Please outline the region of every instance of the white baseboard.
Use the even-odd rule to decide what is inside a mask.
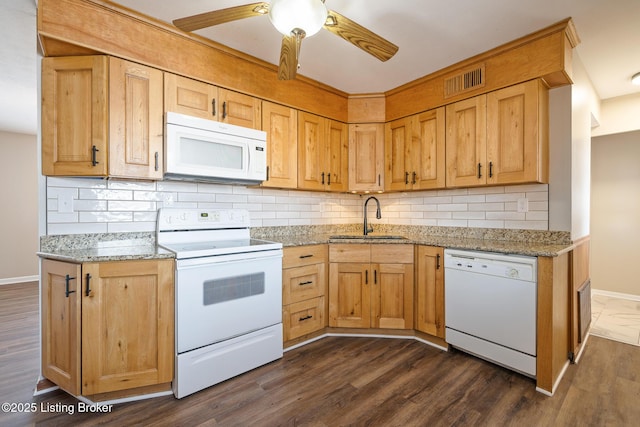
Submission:
[[[12,278],[0,279],[0,285],[5,285],[21,283],[37,281],[39,280],[39,276],[38,275],[34,275],[32,276],[28,276],[16,277]]]
[[[628,294],[602,290],[594,289],[592,288],[591,292],[593,296],[594,295],[600,295],[609,297],[629,300],[636,301],[640,301],[640,295]]]

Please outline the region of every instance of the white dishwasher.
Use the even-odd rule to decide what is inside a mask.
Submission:
[[[532,257],[450,249],[445,249],[445,321],[446,341],[453,346],[462,350],[532,377],[536,377],[536,355],[537,259]]]

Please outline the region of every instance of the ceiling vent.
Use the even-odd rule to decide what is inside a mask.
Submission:
[[[484,64],[480,66],[463,72],[446,79],[444,82],[444,97],[448,98],[468,91],[485,86],[485,68]]]

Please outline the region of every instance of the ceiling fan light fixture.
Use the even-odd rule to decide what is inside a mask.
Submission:
[[[325,23],[328,12],[322,0],[272,0],[269,9],[269,18],[276,29],[285,36],[291,35],[294,30],[302,30],[306,37],[312,36],[320,30]]]
[[[636,85],[640,85],[640,72],[639,72],[635,74],[634,74],[631,79],[632,84]]]

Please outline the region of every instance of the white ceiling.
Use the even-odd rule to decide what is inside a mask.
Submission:
[[[458,0],[445,2],[433,0],[326,0],[327,7],[341,13],[399,46],[398,54],[385,63],[381,62],[325,30],[303,41],[299,73],[349,93],[383,92],[457,62],[548,26],[568,17],[573,18],[581,43],[576,49],[599,96],[604,99],[640,92],[640,86],[630,85],[630,77],[640,70],[640,0]],[[35,129],[35,0],[11,0],[11,6],[4,0],[0,6],[0,30],[3,41],[0,47],[0,130],[20,123],[20,129]],[[197,31],[201,35],[274,64],[278,62],[281,36],[271,25],[268,17],[260,16]],[[167,22],[189,15],[249,3],[253,0],[117,0],[120,4]]]

